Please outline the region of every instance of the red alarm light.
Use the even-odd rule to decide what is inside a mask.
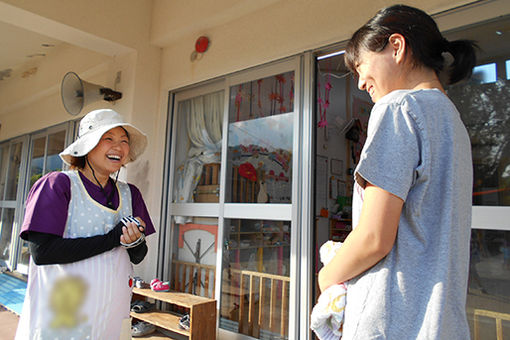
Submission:
[[[195,47],[196,52],[200,53],[204,53],[208,48],[209,44],[209,39],[205,36],[201,36],[196,40]]]

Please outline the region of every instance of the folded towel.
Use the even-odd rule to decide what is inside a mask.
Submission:
[[[317,303],[312,310],[310,327],[315,333],[320,340],[336,340],[341,338],[346,300],[346,285],[343,283],[328,287],[320,296]],[[328,241],[320,247],[320,256],[321,262],[325,265],[334,257],[337,251],[342,246],[341,242]]]

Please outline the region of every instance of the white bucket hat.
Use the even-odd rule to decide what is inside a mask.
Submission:
[[[124,122],[120,114],[113,110],[109,109],[98,109],[90,112],[84,116],[80,122],[77,139],[63,151],[59,155],[66,164],[70,165],[73,157],[81,157],[87,155],[90,151],[96,147],[104,133],[116,127],[122,127],[128,132],[130,149],[127,162],[134,161],[142,154],[146,147],[147,143],[147,136],[142,132],[131,124]]]

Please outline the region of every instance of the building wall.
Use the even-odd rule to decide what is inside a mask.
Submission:
[[[72,119],[63,109],[59,91],[61,79],[66,72],[75,71],[86,80],[111,87],[119,70],[122,79],[116,88],[123,93],[123,99],[112,106],[149,135],[148,151],[138,161],[128,166],[126,178],[141,189],[155,224],[159,228],[166,126],[168,91],[172,90],[303,52],[347,40],[351,34],[380,8],[395,2],[387,0],[353,2],[333,0],[220,0],[212,2],[198,0],[180,1],[156,0],[92,0],[83,2],[58,0],[1,0],[0,5],[0,20],[64,41],[39,65],[37,72],[27,78],[19,78],[23,70],[19,71],[18,78],[0,82],[0,141]],[[487,3],[468,17],[461,12],[456,16],[435,16],[441,29],[448,29],[470,22],[479,21],[510,12],[510,2],[497,0]],[[470,3],[462,0],[431,0],[427,2],[412,0],[404,3],[422,8],[429,13],[436,13]],[[138,270],[143,277],[155,275],[157,239],[153,236],[149,240],[150,252],[148,258]],[[199,35],[207,35],[211,41],[209,49],[200,59],[193,62],[189,58]],[[98,102],[87,106],[83,113],[98,107],[111,107],[107,102]]]
[[[161,86],[165,89],[173,89],[244,69],[296,54],[308,50],[347,40],[357,28],[363,24],[380,8],[395,3],[391,1],[365,1],[351,2],[334,0],[314,1],[307,0],[265,1],[260,7],[244,13],[218,24],[217,16],[210,8],[196,9],[192,18],[185,18],[193,23],[189,30],[182,30],[180,36],[168,32],[175,32],[175,21],[182,20],[182,10],[179,6],[185,7],[191,2],[173,3],[171,7],[166,0],[154,0],[154,20],[151,40],[162,45],[163,51],[161,70]],[[430,13],[435,13],[467,3],[469,1],[433,0],[425,3],[421,1],[405,1],[406,4],[419,7]],[[210,48],[199,61],[191,62],[190,55],[193,50],[195,41],[201,35],[207,35],[211,40]],[[225,6],[229,1],[224,0],[220,3]],[[199,0],[191,1],[195,5]]]

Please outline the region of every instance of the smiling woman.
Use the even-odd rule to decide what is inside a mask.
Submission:
[[[368,123],[367,138],[354,173],[355,184],[353,190],[352,221],[353,228],[332,260],[319,272],[318,281],[322,292],[327,293],[345,281],[347,292],[343,329],[343,337],[351,339],[386,338],[433,339],[468,339],[469,331],[465,311],[471,217],[472,164],[469,136],[456,108],[446,95],[439,76],[446,70],[446,83],[455,83],[469,76],[475,63],[474,43],[466,40],[447,41],[442,35],[433,19],[422,10],[402,5],[396,5],[382,9],[353,35],[347,46],[345,61],[350,70],[359,77],[358,89],[367,91],[374,103]],[[445,53],[454,58],[444,58]],[[454,59],[450,66],[447,59]]]
[[[117,180],[121,167],[134,160],[144,151],[147,141],[145,135],[132,125],[124,122],[119,114],[112,110],[95,110],[86,115],[80,123],[78,139],[59,154],[62,160],[72,166],[70,171],[49,173],[37,181],[32,188],[27,199],[25,218],[20,237],[28,241],[31,255],[28,288],[16,339],[34,338],[36,333],[42,338],[64,338],[85,337],[99,339],[131,339],[129,313],[133,271],[132,264],[141,263],[148,251],[144,236],[155,232],[153,225],[140,192],[135,186]]]

